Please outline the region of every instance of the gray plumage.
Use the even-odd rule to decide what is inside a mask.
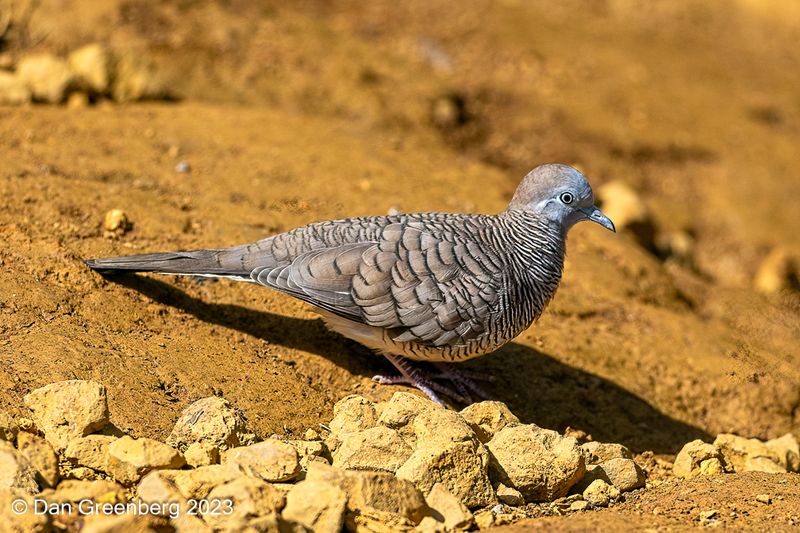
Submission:
[[[491,352],[517,336],[540,316],[560,285],[567,232],[579,220],[593,220],[613,230],[612,222],[594,207],[591,186],[577,170],[563,165],[542,165],[527,175],[519,186],[507,210],[497,215],[429,213],[366,217],[314,223],[251,244],[224,249],[149,254],[86,261],[90,267],[99,271],[134,271],[226,277],[256,283],[284,292],[316,306],[331,328],[376,350],[416,360],[439,362],[461,361]]]

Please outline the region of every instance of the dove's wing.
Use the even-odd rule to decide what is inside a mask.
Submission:
[[[503,283],[503,266],[497,256],[486,253],[474,240],[454,229],[411,222],[396,222],[383,225],[365,241],[328,246],[303,251],[285,263],[275,267],[265,266],[254,269],[251,274],[252,280],[289,294],[348,320],[391,330],[396,342],[415,342],[436,346],[465,344],[488,330],[490,320],[500,303]],[[273,241],[271,255],[275,257],[287,256],[280,249],[281,243]]]

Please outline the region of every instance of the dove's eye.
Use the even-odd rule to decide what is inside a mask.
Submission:
[[[560,200],[565,204],[571,204],[574,200],[574,196],[571,192],[565,192],[560,195]]]

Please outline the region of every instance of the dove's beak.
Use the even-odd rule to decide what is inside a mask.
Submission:
[[[587,216],[588,219],[601,225],[612,232],[616,232],[615,226],[611,219],[604,214],[596,207],[592,206],[592,207],[580,210]]]

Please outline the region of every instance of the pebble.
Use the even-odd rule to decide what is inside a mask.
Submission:
[[[770,495],[766,494],[759,494],[754,498],[759,502],[768,505],[772,503],[772,499]]]
[[[188,173],[191,171],[191,167],[189,163],[186,161],[181,161],[175,166],[175,171],[179,173]]]
[[[108,211],[104,216],[103,229],[107,232],[118,235],[122,235],[128,232],[133,226],[131,221],[126,212],[120,209],[115,208]]]

